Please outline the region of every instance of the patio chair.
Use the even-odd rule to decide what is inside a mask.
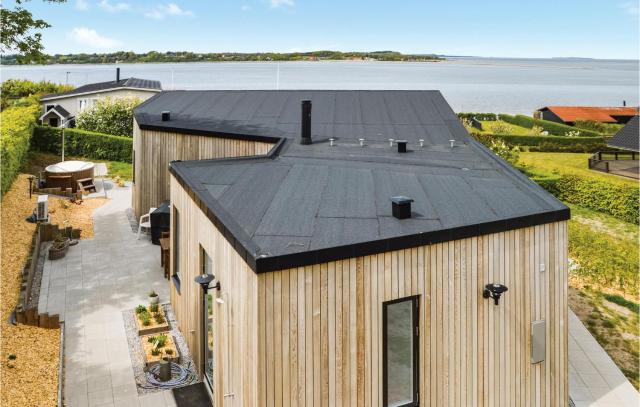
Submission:
[[[139,225],[137,235],[137,239],[139,240],[142,228],[150,229],[151,228],[150,215],[151,213],[157,209],[158,208],[152,207],[151,207],[148,213],[141,216],[139,220]]]

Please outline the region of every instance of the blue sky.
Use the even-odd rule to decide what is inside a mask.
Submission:
[[[33,0],[25,5],[38,17],[47,20],[53,27],[42,33],[47,53],[106,52],[120,50],[140,52],[149,51],[185,50],[199,52],[237,51],[242,52],[274,51],[285,52],[323,49],[340,50],[395,50],[407,53],[436,53],[440,54],[509,57],[579,57],[637,59],[639,54],[638,0],[557,0],[552,2],[509,0],[406,1],[290,0],[68,0],[66,4],[56,5]]]

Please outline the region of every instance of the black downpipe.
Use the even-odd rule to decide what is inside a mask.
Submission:
[[[312,144],[311,131],[311,114],[312,104],[310,100],[303,100],[301,104],[301,137],[300,144],[304,145],[308,145]]]

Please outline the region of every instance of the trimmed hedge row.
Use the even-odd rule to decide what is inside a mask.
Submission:
[[[125,162],[129,163],[132,162],[132,138],[115,136],[75,129],[65,129],[65,154],[81,156],[89,158],[105,160]],[[62,129],[45,126],[36,126],[31,142],[31,147],[35,150],[51,152],[57,154],[61,154],[62,142]]]
[[[603,137],[600,133],[594,131],[588,130],[540,119],[535,119],[528,116],[520,115],[513,116],[505,114],[502,114],[498,117],[505,122],[527,128],[533,128],[534,126],[538,126],[552,134],[562,136],[567,132],[572,131],[579,131],[582,137]],[[573,136],[572,139],[576,139]]]
[[[472,133],[472,136],[482,143],[488,145],[494,139],[499,139],[511,146],[525,146],[529,147],[529,151],[554,152],[596,152],[608,149],[603,137],[574,137],[552,136],[532,136],[510,135],[496,135]]]
[[[462,112],[457,114],[460,119],[470,119],[474,118],[481,121],[496,121],[498,116],[494,113],[480,113],[466,112]]]
[[[28,106],[7,108],[0,113],[0,121],[2,124],[0,131],[0,153],[1,161],[0,172],[1,178],[0,184],[0,189],[2,196],[8,190],[19,172],[30,145],[30,141],[40,108],[37,104]]]
[[[639,207],[640,191],[637,187],[610,183],[602,180],[585,178],[574,175],[562,175],[555,177],[541,177],[531,176],[533,180],[560,200],[600,212],[607,213],[621,220],[635,224],[639,224]]]

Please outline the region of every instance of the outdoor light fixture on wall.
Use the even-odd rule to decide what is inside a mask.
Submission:
[[[499,300],[501,296],[504,292],[508,291],[507,287],[501,284],[490,283],[485,286],[483,293],[483,297],[488,299],[493,297],[495,305],[499,305]]]
[[[221,288],[220,282],[217,282],[213,287],[209,287],[209,285],[215,278],[216,277],[210,274],[202,274],[194,278],[194,281],[199,284],[202,288],[204,292],[205,296],[207,294],[209,289],[215,289],[220,290]]]

